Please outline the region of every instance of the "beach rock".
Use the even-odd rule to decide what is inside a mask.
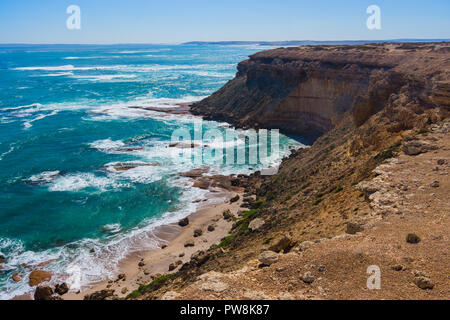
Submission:
[[[232,211],[228,209],[226,210],[222,212],[224,213],[222,213],[225,220],[230,220],[235,216],[230,212]]]
[[[19,274],[20,273],[14,273],[12,276],[13,281],[17,283],[22,281],[22,279]]]
[[[421,289],[424,290],[431,290],[433,289],[435,285],[434,284],[429,278],[422,276],[414,278],[413,282]]]
[[[144,267],[145,266],[145,262],[141,261],[138,263],[139,268],[140,267]]]
[[[110,297],[114,296],[114,290],[100,290],[102,291],[95,292],[89,295],[84,296],[84,300],[97,300],[97,301],[101,300],[105,300]]]
[[[177,266],[175,263],[171,263],[173,264],[170,264],[168,270],[169,272],[174,270],[178,267]]]
[[[270,251],[276,252],[278,253],[282,251],[285,253],[289,252],[291,248],[295,245],[292,241],[290,237],[286,236],[283,236],[278,242],[270,247],[269,248]]]
[[[124,287],[121,291],[122,294],[126,294],[128,292],[128,288]]]
[[[53,289],[47,286],[43,286],[45,287],[37,287],[34,294],[34,300],[40,301],[47,300],[54,300],[52,299],[53,295]]]
[[[92,248],[92,250],[91,248],[89,252],[91,253],[95,253],[95,249]]]
[[[421,238],[417,235],[413,233],[407,235],[406,240],[409,243],[414,244],[418,244],[421,240]]]
[[[239,201],[240,197],[241,196],[237,195],[236,196],[230,199],[230,203],[234,203],[238,201]]]
[[[194,232],[194,237],[198,237],[202,236],[203,232],[201,229],[196,229]]]
[[[211,232],[215,231],[215,229],[214,225],[209,225],[207,229],[209,233],[210,232]]]
[[[279,257],[277,253],[273,251],[263,251],[259,256],[258,260],[264,265],[270,266],[271,265],[277,262],[278,262]]]
[[[144,275],[150,275],[151,273],[149,269],[144,269],[143,271]]]
[[[32,271],[29,277],[29,285],[32,287],[36,286],[44,282],[52,280],[51,279],[53,274],[51,272],[39,270],[34,270],[36,271]]]
[[[256,231],[260,229],[265,223],[265,221],[263,219],[257,218],[253,220],[252,220],[249,225],[248,228],[252,231]]]
[[[185,256],[185,253],[180,253],[179,256],[180,258]]]
[[[162,251],[163,250],[167,248],[167,246],[168,245],[164,244],[162,245],[161,246]]]
[[[440,167],[441,166],[446,164],[446,161],[443,159],[441,159],[437,161],[437,163]]]
[[[189,219],[187,218],[183,218],[185,219],[181,219],[178,223],[179,226],[184,227],[188,225],[189,225]]]
[[[194,240],[187,240],[184,245],[184,247],[194,247],[195,245],[195,244]]]
[[[0,265],[2,263],[6,263],[7,261],[5,257],[0,255]]]
[[[198,188],[204,190],[208,190],[211,185],[211,181],[207,179],[203,178],[195,180],[195,181],[193,185],[194,188]]]
[[[62,296],[62,295],[66,294],[69,290],[69,288],[67,284],[65,283],[60,283],[62,284],[57,284],[55,287],[55,293],[56,293]]]
[[[123,274],[119,274],[117,280],[117,281],[124,280],[125,280],[126,276],[126,275],[122,273]]]
[[[305,274],[300,277],[300,278],[304,283],[309,284],[313,283],[315,280],[315,279],[314,275],[310,272],[306,272]]]
[[[177,300],[180,295],[176,292],[173,291],[169,291],[165,293],[161,298],[161,300],[167,301],[170,300]]]

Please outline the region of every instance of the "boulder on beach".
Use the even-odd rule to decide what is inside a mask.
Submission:
[[[67,284],[65,283],[60,283],[62,284],[57,284],[55,287],[55,293],[56,293],[62,296],[62,295],[66,294],[69,290],[69,288]]]
[[[234,217],[230,210],[228,209],[224,211],[222,212],[224,213],[222,213],[225,220],[230,220]]]
[[[184,247],[194,247],[195,245],[195,244],[194,240],[189,240],[185,242]]]
[[[53,297],[53,289],[47,286],[43,286],[45,287],[37,287],[34,294],[34,300],[41,301],[50,300],[54,300]]]
[[[194,237],[198,237],[202,236],[203,232],[201,229],[196,229],[194,232]]]
[[[181,219],[178,223],[179,226],[184,227],[188,225],[189,225],[189,219],[187,218],[183,218],[185,219]]]
[[[18,274],[20,273],[18,273],[17,272],[13,274],[12,277],[13,281],[17,283],[17,282],[21,282],[22,281],[22,277]]]
[[[102,291],[95,292],[89,295],[84,296],[84,300],[106,300],[106,299],[114,296],[114,290],[100,290]]]
[[[51,279],[53,274],[51,272],[40,270],[36,270],[32,271],[29,277],[29,285],[32,287],[36,286],[44,282],[52,280]]]

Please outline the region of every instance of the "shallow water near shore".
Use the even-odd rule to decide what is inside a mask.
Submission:
[[[236,46],[60,46],[0,47],[0,255],[7,259],[0,270],[0,299],[8,299],[30,291],[26,278],[34,268],[54,271],[53,281],[65,280],[75,272],[80,272],[82,285],[114,276],[118,262],[131,252],[158,247],[158,238],[153,232],[159,226],[173,222],[197,210],[195,200],[203,199],[209,191],[192,187],[192,180],[177,174],[199,167],[199,164],[186,164],[174,158],[169,151],[172,133],[180,127],[192,131],[194,117],[188,114],[159,113],[145,108],[166,108],[201,99],[218,89],[234,76],[237,63],[251,54],[265,48]],[[260,168],[256,165],[243,164],[230,166],[211,165],[209,174],[230,174],[249,173]],[[300,143],[281,134],[279,160],[290,152],[289,146],[300,147]],[[214,122],[203,122],[203,128],[224,131],[227,125]],[[14,273],[19,273],[23,280],[17,283],[11,278]]]

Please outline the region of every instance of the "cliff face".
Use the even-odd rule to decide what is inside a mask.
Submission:
[[[267,290],[258,299],[263,299],[268,291],[297,299],[313,298],[352,299],[435,299],[449,292],[446,270],[449,262],[442,249],[448,247],[448,237],[443,236],[449,227],[448,214],[448,160],[450,120],[450,44],[396,44],[353,46],[308,47],[272,50],[256,54],[240,64],[236,78],[210,97],[194,105],[192,111],[209,119],[224,120],[239,126],[277,128],[300,135],[314,135],[316,139],[310,148],[298,150],[284,160],[277,175],[264,177],[256,173],[242,180],[239,186],[245,188],[244,207],[252,210],[244,212],[233,212],[236,221],[229,235],[218,245],[194,255],[166,285],[144,293],[143,299],[161,298],[168,290],[184,292],[181,298],[198,299],[222,298],[249,299],[248,291]],[[441,288],[433,291],[422,291],[412,284],[412,273],[394,270],[421,270],[426,268]],[[230,288],[211,296],[208,290],[215,286],[208,284],[205,293],[198,281],[207,281],[209,271],[225,273]],[[365,290],[363,285],[367,279],[367,268],[378,264],[383,271],[383,290]],[[291,253],[279,256],[281,262],[260,270],[258,257],[267,250],[279,252],[279,245]],[[423,233],[422,247],[404,242],[409,232]],[[248,228],[255,220],[263,225],[257,230]],[[316,278],[311,284],[312,273]],[[441,183],[442,189],[434,188]]]
[[[306,136],[317,137],[335,127],[347,111],[352,111],[355,125],[360,126],[372,115],[390,104],[402,104],[414,111],[440,106],[448,109],[450,105],[449,86],[450,62],[448,58],[449,44],[388,44],[384,45],[309,47],[278,49],[257,53],[238,65],[238,72],[235,78],[211,96],[193,106],[192,113],[204,115],[206,119],[223,120],[242,127],[278,128],[285,132]]]

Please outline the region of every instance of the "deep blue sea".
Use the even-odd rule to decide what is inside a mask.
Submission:
[[[29,272],[39,264],[51,260],[44,268],[55,272],[54,281],[63,280],[76,270],[81,270],[81,282],[85,284],[112,277],[117,271],[117,263],[132,251],[154,248],[159,244],[152,232],[157,226],[177,221],[196,210],[195,200],[205,198],[208,191],[193,188],[190,179],[180,177],[178,173],[199,167],[199,164],[179,162],[167,151],[173,131],[179,128],[193,129],[194,116],[189,115],[172,115],[133,107],[171,107],[179,103],[199,100],[217,90],[235,75],[237,63],[265,48],[237,46],[135,45],[114,46],[0,46],[0,254],[8,260],[0,269],[0,299],[7,299],[30,291],[27,279]],[[211,165],[210,174],[250,173],[259,167],[248,164],[230,165]],[[280,141],[280,158],[289,152],[288,146],[300,146],[297,142],[281,134]],[[204,122],[205,128],[224,130],[226,123]],[[24,280],[16,284],[10,276],[17,272]],[[118,162],[130,166],[131,170],[117,170]]]

